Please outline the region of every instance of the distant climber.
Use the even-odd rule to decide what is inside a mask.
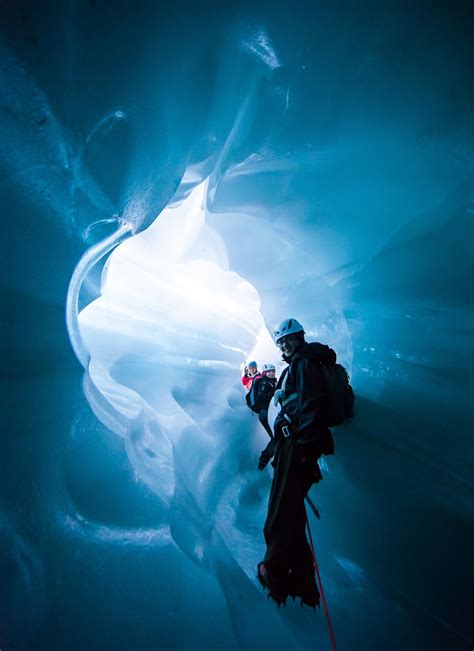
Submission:
[[[336,353],[326,345],[306,342],[303,326],[295,319],[285,319],[274,330],[274,339],[289,366],[283,371],[276,388],[275,397],[281,408],[274,425],[274,436],[260,456],[259,469],[263,469],[273,456],[274,473],[269,500],[264,532],[267,549],[263,561],[258,564],[257,578],[277,603],[284,603],[288,595],[301,598],[301,602],[314,607],[319,604],[319,592],[316,584],[312,553],[306,537],[306,514],[304,500],[312,484],[320,481],[322,477],[317,460],[323,454],[333,454],[334,446],[331,432],[324,422],[324,381],[321,365],[335,365]]]
[[[258,375],[253,379],[251,387],[246,396],[246,401],[249,408],[257,414],[262,425],[271,438],[274,436],[268,422],[268,410],[270,402],[274,394],[277,382],[276,377],[276,370],[274,364],[263,364],[262,373]]]
[[[262,368],[262,374],[267,377],[273,380],[275,380],[275,386],[276,384],[276,368],[273,364],[269,363],[268,364],[264,364]]]
[[[257,377],[261,377],[261,374],[258,373],[258,367],[256,361],[251,361],[244,367],[244,372],[241,379],[242,383],[247,390],[250,391],[253,382]]]

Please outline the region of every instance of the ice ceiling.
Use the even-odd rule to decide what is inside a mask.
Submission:
[[[4,393],[8,398],[1,497],[2,562],[0,638],[1,648],[232,648],[331,648],[323,614],[289,606],[281,613],[259,592],[253,574],[264,550],[261,531],[272,472],[258,473],[255,462],[267,436],[244,405],[239,368],[248,357],[280,364],[268,331],[281,317],[296,316],[311,337],[332,345],[351,370],[359,406],[355,423],[335,430],[336,455],[323,461],[325,479],[311,493],[323,517],[312,522],[321,572],[340,649],[463,649],[471,644],[469,554],[472,544],[472,200],[472,57],[467,4],[450,7],[324,3],[223,8],[214,3],[176,8],[144,2],[109,4],[92,2],[20,3],[2,8],[0,132],[3,146],[1,191],[5,228],[2,246]]]

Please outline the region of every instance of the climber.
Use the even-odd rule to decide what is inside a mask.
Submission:
[[[268,422],[268,411],[269,405],[274,393],[277,382],[276,377],[276,370],[274,364],[264,364],[262,368],[262,373],[254,378],[250,390],[246,396],[246,401],[248,406],[253,412],[257,413],[260,422],[270,437],[272,438],[273,434]]]
[[[274,473],[269,500],[264,532],[267,549],[263,561],[258,564],[257,578],[277,603],[284,603],[288,595],[301,598],[301,602],[314,607],[319,604],[319,592],[316,584],[312,553],[305,534],[306,518],[304,499],[312,484],[320,481],[322,477],[317,460],[322,454],[333,454],[334,446],[331,431],[321,421],[321,411],[323,399],[323,381],[321,364],[336,364],[336,354],[330,347],[319,343],[306,343],[303,326],[295,319],[290,318],[281,322],[274,331],[274,340],[288,365],[281,375],[276,388],[275,398],[281,408],[274,425],[274,437],[260,455],[259,469],[263,469],[273,456]]]
[[[262,375],[271,379],[274,379],[276,385],[276,369],[274,365],[269,363],[270,364],[264,364],[262,368]]]
[[[258,367],[256,361],[251,361],[244,367],[244,373],[241,379],[243,385],[249,392],[252,385],[252,383],[257,377],[261,377],[261,374],[258,373]]]

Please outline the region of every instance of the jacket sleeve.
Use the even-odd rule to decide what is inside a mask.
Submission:
[[[299,361],[296,371],[296,389],[298,404],[298,417],[296,425],[298,433],[298,439],[303,440],[309,440],[313,438],[317,427],[322,425],[318,418],[324,394],[324,387],[322,374],[317,361],[309,358],[304,358]]]

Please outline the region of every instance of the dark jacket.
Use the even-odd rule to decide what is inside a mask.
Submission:
[[[253,382],[251,391],[246,396],[250,396],[247,402],[252,409],[251,401],[253,398],[253,410],[258,413],[262,410],[268,411],[269,404],[274,394],[277,382],[276,378],[271,378],[266,376],[262,376]]]
[[[281,400],[282,408],[280,413],[275,422],[275,431],[278,438],[282,436],[282,428],[285,424],[289,426],[293,437],[301,447],[306,449],[316,456],[323,454],[332,454],[334,450],[334,444],[330,430],[324,424],[322,417],[325,389],[321,368],[321,364],[336,364],[336,353],[326,345],[318,343],[305,343],[298,349],[289,362],[288,370],[283,373],[279,381],[277,388],[285,387],[285,393]],[[288,375],[285,383],[285,374]]]

